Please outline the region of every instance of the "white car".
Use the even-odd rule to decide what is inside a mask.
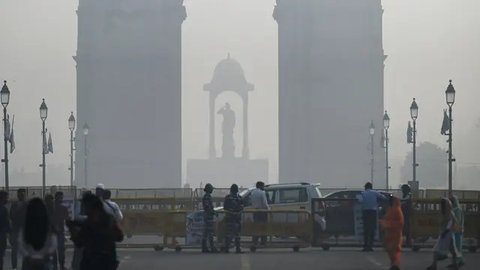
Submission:
[[[265,190],[269,204],[272,210],[311,210],[311,199],[316,198],[323,198],[319,188],[321,185],[302,182],[303,183],[276,184],[266,185]],[[251,188],[240,193],[240,195],[244,201],[244,206],[248,208],[251,206],[250,196],[254,188]]]

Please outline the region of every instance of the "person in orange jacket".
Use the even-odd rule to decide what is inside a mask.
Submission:
[[[383,219],[379,221],[385,233],[384,238],[386,251],[387,251],[391,262],[391,266],[390,270],[399,270],[402,242],[402,234],[404,223],[404,217],[401,208],[401,203],[399,199],[392,196],[390,198],[390,206],[386,214]]]

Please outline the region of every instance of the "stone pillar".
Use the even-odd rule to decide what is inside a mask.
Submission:
[[[209,100],[209,158],[212,159],[216,158],[215,141],[215,98],[216,96],[212,93],[210,91]]]

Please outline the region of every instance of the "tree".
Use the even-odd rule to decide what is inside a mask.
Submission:
[[[448,173],[447,152],[437,145],[429,142],[424,142],[417,146],[416,152],[417,154],[417,179],[421,188],[446,188],[447,184]],[[406,183],[412,180],[412,172],[413,154],[411,150],[407,155],[401,170],[401,178]]]

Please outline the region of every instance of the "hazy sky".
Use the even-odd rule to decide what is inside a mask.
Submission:
[[[450,78],[454,80],[457,96],[455,107],[455,128],[457,133],[467,133],[480,115],[478,103],[480,96],[480,19],[478,15],[480,0],[384,0],[384,51],[388,56],[385,69],[385,105],[391,117],[391,136],[392,176],[394,184],[400,181],[398,171],[410,146],[405,143],[405,130],[409,116],[409,108],[412,98],[416,96],[420,111],[418,122],[418,141],[432,141],[445,148],[445,138],[439,134],[444,104],[444,92]],[[184,159],[208,157],[208,97],[202,85],[210,81],[215,65],[229,53],[242,64],[248,81],[255,85],[255,90],[250,97],[250,149],[252,157],[270,158],[272,180],[276,178],[278,152],[277,121],[278,78],[277,73],[277,26],[272,17],[274,0],[185,0],[187,18],[183,25],[183,134]],[[38,173],[40,178],[41,144],[39,110],[41,98],[45,96],[49,111],[47,126],[53,137],[55,153],[48,156],[48,163],[65,167],[65,180],[55,179],[55,184],[68,184],[69,133],[66,122],[70,111],[75,110],[75,65],[72,58],[76,50],[76,12],[78,1],[68,0],[0,0],[0,80],[7,79],[12,94],[8,112],[15,114],[15,125],[17,149],[11,158],[11,166],[15,169]],[[219,98],[217,106],[226,101],[230,101],[240,117],[241,113],[239,99],[233,95],[224,95]],[[365,123],[365,144],[368,144],[368,123]],[[19,179],[12,179],[12,185],[22,184]],[[456,152],[457,160],[462,160],[462,152]],[[242,138],[238,132],[235,139],[240,142]]]

